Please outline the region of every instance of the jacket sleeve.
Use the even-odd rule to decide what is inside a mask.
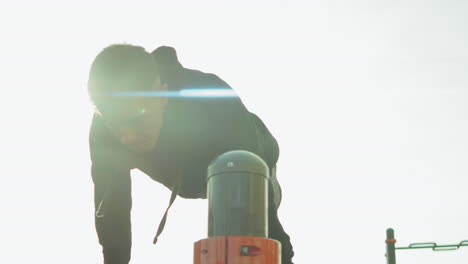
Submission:
[[[185,111],[193,114],[187,116],[187,120],[179,120],[188,125],[194,134],[200,134],[199,139],[206,144],[208,144],[212,147],[203,151],[212,158],[229,150],[243,150],[250,151],[258,155],[272,168],[275,166],[278,159],[279,151],[277,142],[260,118],[247,110],[240,97],[222,98],[193,99],[185,105],[190,108]],[[182,78],[183,82],[182,87],[187,88],[196,87],[213,88],[232,89],[227,83],[216,75],[193,70],[185,70]],[[203,131],[197,132],[195,127],[203,128]]]
[[[131,190],[130,167],[124,162],[125,156],[125,151],[113,137],[105,127],[99,117],[95,114],[91,127],[89,140],[92,165],[91,170],[92,179],[94,184],[95,220],[95,225],[99,240],[99,243],[103,246],[104,263],[126,263],[130,260],[131,240],[131,218],[130,213],[132,205]]]
[[[218,100],[215,104],[218,104],[211,109],[209,116],[213,119],[216,128],[212,129],[220,136],[219,141],[226,142],[231,145],[230,148],[246,150],[253,152],[261,157],[268,165],[272,169],[276,165],[279,154],[279,147],[276,140],[261,119],[256,115],[248,110],[242,101],[240,97],[235,97],[231,99]],[[218,86],[232,89],[228,84],[216,75],[208,74],[209,78],[213,80]]]
[[[279,146],[277,141],[263,122],[255,113],[249,112],[251,121],[252,122],[257,134],[256,139],[257,137],[257,143],[260,147],[264,160],[268,164],[270,168],[274,168],[279,158]]]

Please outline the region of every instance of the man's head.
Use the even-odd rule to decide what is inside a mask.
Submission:
[[[159,136],[159,131],[162,126],[164,110],[167,103],[167,97],[121,96],[122,92],[167,91],[167,85],[161,83],[156,64],[151,54],[147,52],[141,47],[123,44],[109,46],[99,53],[92,64],[88,82],[88,90],[91,100],[107,126],[121,142],[133,151],[142,152],[147,152],[153,149]]]

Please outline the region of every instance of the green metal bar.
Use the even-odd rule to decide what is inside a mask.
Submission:
[[[386,231],[386,236],[387,238],[385,242],[386,242],[386,252],[387,264],[396,264],[395,247],[396,239],[395,241],[394,235],[394,231],[392,228],[388,228]]]
[[[411,244],[407,247],[397,247],[396,250],[413,249],[433,248],[437,247],[437,244],[433,242],[426,242],[424,243],[413,243]]]
[[[458,250],[459,248],[459,246],[457,245],[446,245],[442,246],[439,246],[435,248],[433,248],[433,251],[447,251]]]
[[[386,252],[387,264],[396,264],[396,257],[395,250],[420,249],[430,248],[434,251],[450,251],[457,250],[461,247],[468,247],[468,240],[463,240],[459,244],[445,245],[438,245],[433,242],[417,243],[413,243],[406,247],[395,247],[396,241],[394,237],[394,231],[392,228],[388,228],[386,232],[387,237],[386,244]]]
[[[415,249],[419,249],[430,248],[436,251],[452,250],[456,250],[460,248],[461,247],[468,246],[468,241],[463,241],[459,244],[447,245],[438,245],[435,243],[414,243],[407,247],[397,247],[394,249],[398,250]]]
[[[433,242],[427,242],[423,243],[413,243],[409,245],[409,248],[432,248],[437,247],[437,244]]]

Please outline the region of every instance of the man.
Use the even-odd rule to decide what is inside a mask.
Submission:
[[[104,264],[126,264],[130,261],[131,251],[131,222],[130,212],[132,207],[130,170],[137,168],[172,191],[170,205],[177,195],[186,198],[206,198],[206,170],[211,161],[219,155],[231,150],[245,150],[253,152],[263,158],[270,168],[271,179],[269,183],[269,237],[278,240],[282,243],[282,264],[290,264],[294,254],[289,237],[284,231],[277,217],[277,211],[281,198],[281,190],[275,176],[275,168],[279,153],[277,142],[259,118],[248,111],[237,96],[212,98],[208,97],[184,97],[182,92],[202,88],[213,92],[219,89],[233,91],[228,84],[215,75],[185,68],[179,63],[175,50],[170,47],[160,47],[150,54],[141,47],[121,44],[108,46],[96,57],[91,67],[88,83],[88,90],[91,99],[96,108],[90,131],[90,149],[95,197],[95,223],[99,241],[103,248]],[[155,243],[164,226],[169,206],[159,227],[155,240]]]

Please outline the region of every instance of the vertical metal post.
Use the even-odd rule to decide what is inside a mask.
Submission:
[[[269,170],[268,166],[262,158],[251,152],[240,150],[235,150],[224,153],[213,160],[210,164],[207,171],[208,224],[208,238],[196,242],[194,246],[194,264],[281,264],[281,245],[279,241],[268,238],[268,192]]]
[[[208,232],[208,237],[221,236],[243,236],[268,237],[268,182],[269,176],[268,165],[258,156],[251,152],[239,150],[224,153],[216,158],[208,168],[207,183],[207,195],[209,207]]]
[[[394,237],[394,231],[392,228],[388,228],[386,231],[386,252],[387,264],[396,264],[395,249],[395,245],[396,241]]]

